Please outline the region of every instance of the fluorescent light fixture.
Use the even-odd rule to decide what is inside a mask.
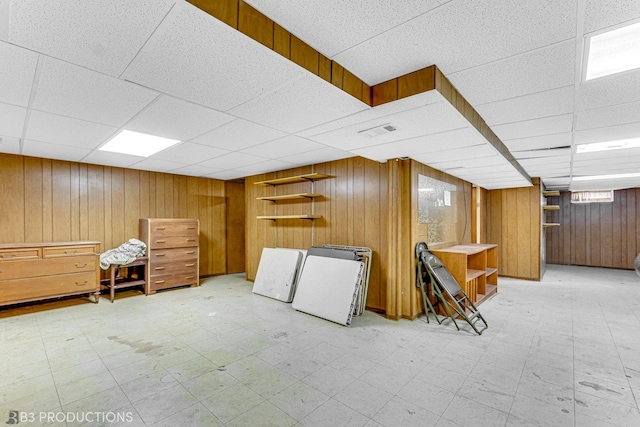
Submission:
[[[588,59],[585,80],[589,80],[638,68],[640,68],[640,22],[603,33],[598,34],[590,37],[588,41]]]
[[[99,149],[99,150],[144,157],[150,156],[180,142],[180,141],[127,130],[123,130]]]
[[[573,181],[582,181],[597,180],[614,179],[633,178],[640,177],[640,173],[628,173],[624,174],[620,174],[602,175],[586,176],[572,177]]]
[[[614,190],[602,190],[600,191],[571,191],[571,198],[570,202],[575,204],[582,203],[608,203],[614,201]]]
[[[640,138],[633,138],[629,139],[592,143],[582,144],[577,145],[576,153],[583,153],[603,151],[623,149],[638,148],[640,147]]]

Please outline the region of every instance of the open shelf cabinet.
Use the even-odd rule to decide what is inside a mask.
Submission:
[[[287,177],[283,178],[279,178],[255,182],[254,185],[273,185],[271,186],[286,184],[302,182],[308,181],[312,182],[316,180],[327,178],[329,177],[329,175],[318,173],[312,173],[308,174],[305,174]]]

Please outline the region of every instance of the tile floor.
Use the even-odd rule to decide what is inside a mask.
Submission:
[[[0,424],[21,411],[24,425],[199,426],[441,426],[640,426],[640,279],[634,272],[577,267],[550,266],[542,283],[500,278],[499,294],[480,307],[490,326],[481,336],[423,321],[391,321],[368,311],[347,328],[293,310],[290,305],[250,293],[252,285],[241,274],[205,279],[201,287],[170,290],[146,298],[133,290],[119,294],[113,305],[104,297],[98,306],[80,298],[0,310]]]

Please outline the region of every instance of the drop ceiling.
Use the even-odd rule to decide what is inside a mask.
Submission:
[[[381,161],[406,156],[488,189],[530,185],[528,177],[522,175],[435,90],[376,107],[370,107],[183,0],[73,2],[69,1],[0,0],[0,152],[221,179],[230,179],[355,156]],[[584,36],[640,20],[640,3],[627,1],[429,0],[350,2],[335,0],[307,0],[303,9],[297,1],[246,0],[250,4],[327,57],[338,62],[370,86],[436,64],[497,135],[530,177],[540,177],[548,188],[610,189],[640,186],[640,177],[622,180],[572,181],[572,177],[640,171],[640,152],[575,154],[575,144],[640,136],[640,69],[582,83]],[[184,141],[179,145],[147,158],[104,152],[97,149],[123,128]],[[368,139],[358,131],[390,123],[398,130]]]

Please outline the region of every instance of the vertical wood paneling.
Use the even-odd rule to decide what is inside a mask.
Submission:
[[[311,72],[317,75],[319,74],[319,53],[301,40],[292,35],[291,38],[291,47],[290,60]]]
[[[245,183],[225,182],[227,230],[226,231],[226,260],[227,264],[226,269],[227,274],[245,272]]]
[[[192,4],[197,7],[230,26],[237,29],[238,27],[238,16],[239,0],[187,0]]]
[[[226,273],[226,206],[224,181],[202,179],[142,171],[10,155],[0,153],[0,197],[14,202],[0,204],[0,243],[11,243],[61,241],[84,239],[101,241],[101,250],[107,250],[118,246],[130,238],[138,237],[138,218],[153,217],[161,209],[175,217],[198,218],[204,226],[205,249],[200,270],[201,275]],[[161,188],[159,192],[151,191],[157,187]]]
[[[239,7],[238,30],[248,36],[262,44],[270,49],[273,49],[274,32],[274,25],[273,21],[255,9],[244,1],[240,0]]]
[[[638,189],[615,190],[613,203],[570,204],[570,192],[561,192],[560,201],[560,214],[557,218],[560,226],[550,230],[548,236],[555,236],[547,241],[548,263],[570,265],[579,265],[614,268],[633,269],[633,263],[637,254],[638,246],[637,224],[640,220],[638,213]]]
[[[285,29],[276,23],[274,23],[274,46],[273,48],[275,52],[288,59],[290,59],[291,55],[291,34]]]
[[[377,106],[385,103],[394,101],[398,99],[398,89],[397,78],[389,81],[381,83],[372,87],[372,106]]]

